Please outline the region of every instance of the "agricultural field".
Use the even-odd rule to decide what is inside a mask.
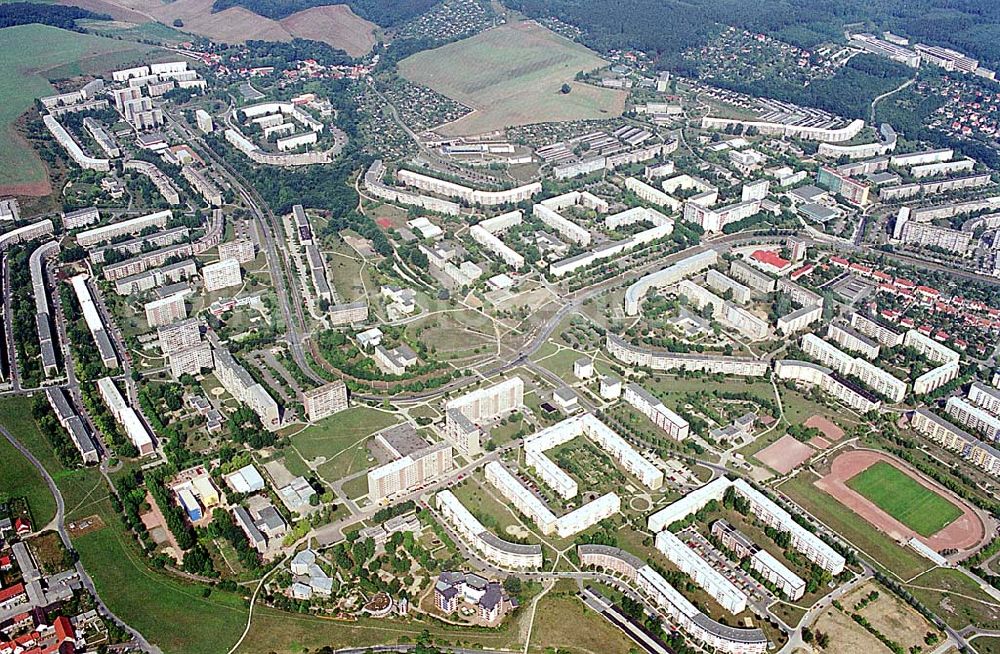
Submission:
[[[884,511],[921,535],[927,537],[936,533],[962,515],[961,511],[951,503],[890,464],[879,461],[847,481],[847,486],[860,494]]]
[[[575,74],[603,66],[604,62],[595,53],[532,22],[520,22],[500,26],[443,47],[418,53],[399,63],[400,73],[411,82],[425,86],[473,109],[472,113],[438,130],[444,135],[467,135],[514,126],[541,122],[609,118],[620,115],[624,107],[625,94],[574,82]],[[563,83],[571,86],[568,95],[561,92]]]
[[[353,57],[362,57],[371,50],[376,40],[376,25],[359,17],[346,5],[332,5],[311,8],[291,15],[281,20],[280,24],[294,36],[299,38],[316,40],[325,42],[332,46],[343,50]]]
[[[278,21],[262,16],[242,7],[232,7],[216,13],[212,12],[213,0],[178,0],[167,4],[153,0],[73,0],[67,3],[82,6],[97,12],[107,13],[117,20],[139,25],[138,29],[155,22],[163,26],[174,25],[175,20],[181,20],[180,30],[229,43],[239,43],[252,39],[283,41],[299,38],[323,41],[354,56],[361,56],[370,51],[375,42],[375,25],[357,16],[345,5],[335,5],[312,8],[292,14]]]
[[[0,104],[0,195],[14,194],[36,196],[46,195],[51,191],[44,164],[27,142],[14,130],[15,121],[31,107],[35,99],[56,93],[49,80],[89,71],[105,70],[123,60],[138,60],[151,50],[150,46],[73,32],[43,25],[31,24],[0,29],[0,58],[5,64],[0,70],[0,88],[4,89],[4,102]]]

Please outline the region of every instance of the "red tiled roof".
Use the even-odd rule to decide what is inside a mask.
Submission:
[[[19,595],[24,594],[25,590],[23,583],[19,583],[4,589],[0,589],[0,602],[6,601]]]
[[[757,250],[752,253],[751,257],[758,262],[780,269],[786,268],[787,266],[791,265],[791,262],[781,257],[775,252],[768,250]]]

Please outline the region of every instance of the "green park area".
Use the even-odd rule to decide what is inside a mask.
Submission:
[[[846,482],[847,486],[872,502],[891,516],[923,536],[928,537],[936,533],[962,515],[962,511],[937,493],[923,485],[901,470],[886,462],[880,461],[859,473]]]

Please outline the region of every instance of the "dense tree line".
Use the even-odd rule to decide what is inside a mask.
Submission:
[[[0,5],[0,28],[26,24],[43,24],[74,31],[83,31],[77,26],[75,21],[81,19],[110,20],[111,16],[95,13],[78,7],[26,2],[13,2]]]
[[[777,99],[802,105],[820,108],[835,114],[851,118],[868,118],[872,99],[899,86],[911,76],[911,71],[904,66],[875,55],[863,54],[854,57],[831,78],[816,80],[806,86],[784,78],[774,77],[763,80],[738,80],[716,79],[710,80],[714,85],[750,95]]]
[[[584,32],[584,43],[603,52],[613,49],[637,48],[657,56],[661,67],[681,67],[678,54],[685,49],[704,44],[724,24],[768,34],[808,50],[824,42],[843,40],[842,25],[860,23],[905,34],[916,40],[955,48],[979,57],[987,66],[1000,62],[1000,4],[992,0],[885,0],[876,4],[860,0],[828,0],[824,2],[788,2],[784,0],[761,0],[751,3],[740,0],[611,0],[603,2],[588,0],[509,0],[508,5],[537,19],[553,17],[580,27]]]
[[[335,48],[324,42],[299,38],[295,38],[287,42],[252,40],[247,41],[245,45],[250,50],[250,54],[257,65],[263,66],[272,65],[279,69],[294,67],[296,61],[312,59],[325,66],[349,65],[354,60],[342,50]]]

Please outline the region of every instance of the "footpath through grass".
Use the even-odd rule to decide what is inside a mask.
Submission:
[[[161,648],[165,654],[213,654],[226,651],[236,640],[244,627],[248,610],[243,598],[235,594],[214,590],[204,598],[205,586],[180,581],[147,567],[147,561],[108,500],[109,490],[99,472],[94,468],[68,469],[61,465],[31,416],[31,398],[18,397],[0,400],[0,422],[39,459],[53,477],[63,495],[69,520],[97,514],[107,526],[73,539],[73,545],[91,576],[101,597],[116,614]],[[5,457],[7,442],[0,444],[4,475],[0,475],[0,489],[6,490],[13,475],[7,475],[8,470],[32,471],[38,480],[32,482],[30,474],[18,474],[19,478],[28,480],[29,486],[22,486],[24,493],[30,491],[29,502],[38,522],[51,520],[55,510],[55,501],[41,477],[30,463],[11,447],[16,457]]]
[[[962,515],[960,509],[937,493],[921,484],[905,473],[887,462],[880,461],[846,481],[847,486],[867,499],[894,518],[923,536],[928,537],[936,533]]]

